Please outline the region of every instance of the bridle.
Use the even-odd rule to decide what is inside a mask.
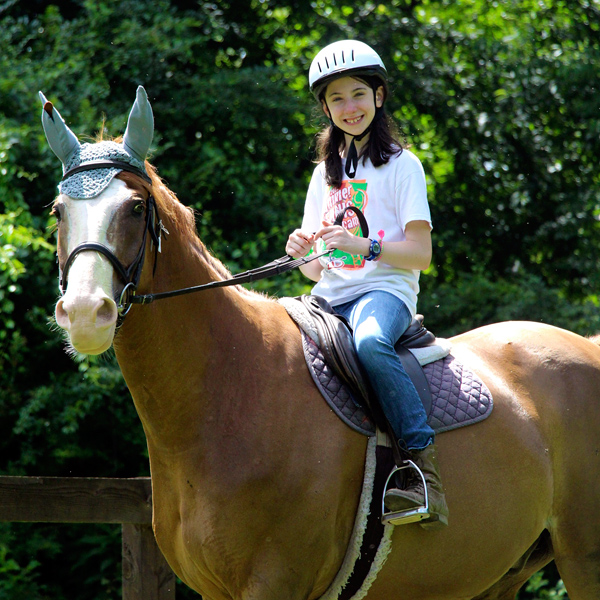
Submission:
[[[123,318],[131,308],[131,300],[135,295],[143,267],[145,257],[147,236],[149,233],[155,249],[155,257],[154,268],[156,268],[157,255],[161,250],[161,236],[162,232],[168,233],[161,221],[155,199],[150,192],[147,200],[145,225],[141,243],[137,255],[129,266],[125,267],[113,252],[106,246],[98,242],[84,242],[75,247],[69,255],[61,272],[59,285],[61,294],[65,294],[67,288],[69,271],[75,259],[80,253],[90,251],[98,252],[107,258],[125,285],[121,293],[117,304],[119,317]],[[89,162],[74,168],[65,173],[62,180],[83,171],[106,168],[116,168],[136,174],[148,183],[152,183],[150,177],[143,171],[123,161],[107,159],[107,160]]]
[[[131,308],[133,304],[148,304],[158,300],[182,295],[204,290],[248,283],[283,273],[313,261],[332,252],[332,250],[296,259],[286,255],[262,266],[233,276],[229,279],[216,281],[181,289],[151,294],[137,295],[137,289],[143,268],[145,258],[147,235],[149,234],[155,249],[154,272],[156,268],[158,255],[161,251],[161,233],[168,234],[160,218],[155,199],[150,192],[146,207],[146,220],[141,244],[136,259],[126,268],[109,248],[98,242],[84,242],[75,247],[69,255],[61,272],[59,287],[62,295],[66,293],[69,271],[75,259],[80,253],[90,251],[98,252],[107,258],[125,285],[117,303],[120,324]],[[148,183],[152,183],[150,178],[144,171],[122,161],[108,159],[90,162],[67,171],[63,176],[62,180],[82,171],[105,168],[116,168],[136,174]],[[368,237],[369,230],[365,217],[359,209],[349,205],[337,214],[334,224],[340,226],[347,211],[353,211],[359,220],[363,237]]]

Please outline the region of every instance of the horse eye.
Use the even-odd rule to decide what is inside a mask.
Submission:
[[[50,214],[51,216],[55,218],[57,222],[60,222],[61,220],[61,216],[60,211],[57,206],[54,206],[51,211]]]
[[[143,202],[139,202],[134,205],[133,209],[133,213],[137,215],[141,215],[144,214],[145,208],[144,204]]]

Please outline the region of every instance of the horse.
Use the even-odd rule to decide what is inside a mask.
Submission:
[[[310,377],[303,355],[300,331],[277,300],[233,284],[144,304],[127,303],[133,292],[147,296],[214,282],[228,283],[231,274],[198,237],[192,211],[179,201],[145,157],[149,140],[140,143],[140,104],[149,102],[140,89],[124,136],[113,143],[144,161],[141,168],[127,168],[127,160],[78,167],[117,170],[99,194],[89,198],[69,196],[68,171],[51,210],[58,220],[57,243],[62,292],[54,314],[72,349],[91,356],[113,348],[146,435],[152,482],[155,539],[170,566],[183,582],[208,600],[317,600],[327,591],[342,563],[352,531],[363,479],[367,439],[341,422],[327,406]],[[479,328],[452,338],[452,354],[484,380],[494,397],[494,412],[483,422],[439,435],[436,441],[450,515],[449,526],[430,532],[414,523],[393,528],[391,553],[366,595],[367,600],[512,600],[531,575],[553,560],[572,600],[600,599],[600,428],[600,348],[598,342],[549,325],[525,322],[507,322]],[[42,116],[48,139],[61,160],[78,142],[71,133],[51,131],[64,125],[57,110],[46,100]],[[127,282],[117,264],[135,267],[140,279]]]

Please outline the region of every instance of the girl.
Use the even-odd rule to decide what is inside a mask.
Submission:
[[[385,113],[384,104],[388,94],[386,69],[379,55],[366,44],[351,39],[331,44],[320,51],[312,62],[309,73],[310,88],[331,123],[318,137],[318,165],[315,169],[308,190],[302,226],[290,235],[286,247],[287,254],[298,259],[312,251],[334,250],[331,254],[301,267],[304,275],[317,282],[312,292],[323,297],[350,322],[358,354],[396,439],[422,471],[427,481],[431,519],[422,525],[446,524],[448,513],[435,454],[434,435],[417,392],[394,351],[394,345],[410,324],[416,312],[419,272],[429,266],[431,259],[431,218],[427,200],[425,176],[418,158],[397,141],[394,123]],[[389,510],[399,511],[424,505],[424,488],[418,476],[403,489],[387,489],[384,502]],[[332,226],[337,212],[351,204],[362,210],[372,231],[378,236],[368,240],[360,236],[360,227],[349,210],[342,226]]]

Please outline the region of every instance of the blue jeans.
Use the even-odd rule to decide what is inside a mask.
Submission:
[[[397,439],[409,450],[421,450],[434,441],[435,433],[427,422],[427,417],[421,400],[410,378],[404,369],[394,349],[394,345],[411,323],[412,317],[404,302],[389,292],[375,290],[367,293],[355,300],[334,307],[336,311],[347,319],[352,327],[354,339],[359,359],[365,369],[371,385],[377,396],[384,413]]]

